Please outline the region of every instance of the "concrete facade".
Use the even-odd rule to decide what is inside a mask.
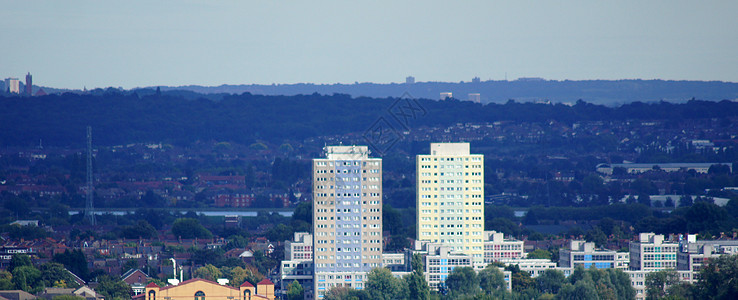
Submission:
[[[732,255],[738,253],[738,240],[706,240],[698,241],[695,234],[689,234],[685,240],[680,241],[679,246],[679,251],[677,255],[677,271],[690,271],[693,275],[691,279],[692,282],[698,278],[699,271],[708,263],[709,259],[716,258],[723,255]]]
[[[316,298],[320,300],[331,287],[340,286],[363,289],[367,273],[373,268],[382,267],[382,160],[378,158],[370,158],[368,146],[326,146],[324,150],[325,158],[313,158],[313,229],[314,289]]]
[[[484,264],[480,267],[483,268],[488,264],[497,261],[509,259],[518,259],[524,257],[524,242],[519,240],[511,239],[505,239],[503,232],[489,231],[484,231],[485,238],[483,243],[484,245]]]
[[[416,198],[417,212],[417,240],[438,243],[449,246],[450,250],[461,252],[471,255],[476,264],[484,264],[484,179],[483,154],[470,154],[470,143],[430,143],[430,155],[417,155],[417,194]]]
[[[656,271],[668,269],[676,269],[677,265],[677,253],[679,246],[676,242],[668,241],[664,241],[664,235],[657,235],[653,233],[639,233],[639,241],[632,241],[629,246],[630,258],[629,269],[643,271]]]
[[[593,266],[598,269],[614,268],[616,265],[617,252],[612,250],[596,249],[594,243],[577,240],[571,240],[569,248],[561,248],[559,251],[559,266],[562,267],[573,268],[579,266],[581,266],[587,269]]]
[[[295,232],[292,241],[285,242],[285,260],[282,261],[280,267],[281,293],[285,294],[290,283],[296,280],[301,284],[308,298],[312,298],[314,270],[313,261],[313,236],[307,232]]]

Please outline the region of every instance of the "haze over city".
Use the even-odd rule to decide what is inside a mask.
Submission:
[[[738,30],[734,18],[738,1],[513,1],[422,1],[416,2],[374,1],[352,2],[330,1],[291,2],[285,1],[144,1],[108,2],[76,1],[6,1],[0,13],[0,26],[3,30],[3,45],[0,49],[0,76],[19,77],[31,71],[39,85],[75,89],[113,86],[127,88],[161,85],[215,85],[228,84],[402,82],[405,76],[412,75],[419,81],[467,81],[474,77],[496,80],[536,77],[557,80],[616,79],[714,80],[738,82],[738,55]]]
[[[736,1],[452,1],[301,2],[273,1],[70,1],[0,2],[0,204],[0,300],[300,300],[629,299],[738,299],[738,75]]]

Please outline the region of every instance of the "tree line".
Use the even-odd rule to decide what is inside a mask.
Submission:
[[[47,145],[72,146],[83,144],[86,125],[93,126],[96,144],[111,145],[157,141],[187,145],[198,140],[230,141],[250,145],[260,140],[269,140],[279,145],[286,139],[302,140],[309,137],[363,132],[395,102],[398,98],[354,98],[343,94],[325,95],[268,96],[245,94],[223,96],[221,101],[203,98],[191,99],[176,95],[158,94],[143,96],[134,93],[64,94],[30,98],[0,97],[0,126],[7,129],[0,132],[0,143],[7,145],[36,145],[40,138]],[[463,101],[438,101],[419,99],[416,105],[430,118],[416,118],[410,126],[444,126],[461,122],[484,122],[507,121],[537,122],[551,120],[567,123],[590,120],[645,120],[683,118],[726,118],[738,116],[738,103],[727,101],[716,102],[693,100],[683,104],[634,102],[616,107],[609,107],[577,101],[575,105],[523,103],[512,101],[502,104],[480,104]]]

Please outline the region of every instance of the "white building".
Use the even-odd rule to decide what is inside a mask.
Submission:
[[[581,266],[587,269],[593,266],[598,269],[616,268],[616,262],[617,252],[612,250],[600,249],[596,249],[595,244],[591,242],[587,242],[579,240],[572,240],[570,243],[569,248],[561,248],[559,251],[559,267],[574,268],[578,266]]]
[[[424,261],[425,269],[424,276],[429,285],[432,290],[437,290],[439,285],[445,281],[454,268],[461,267],[471,267],[478,272],[482,269],[475,267],[472,256],[458,251],[452,250],[452,248],[446,245],[435,243],[416,243],[416,247],[420,246],[422,249],[416,249],[415,253],[420,253],[424,255]],[[511,289],[511,272],[502,270],[508,291]]]
[[[689,234],[686,239],[679,242],[679,251],[677,257],[677,270],[682,271],[689,271],[693,273],[692,280],[699,279],[698,273],[707,262],[710,259],[718,257],[722,255],[732,255],[738,253],[738,240],[708,240],[698,241],[695,234]]]
[[[635,300],[645,300],[647,295],[645,281],[647,274],[652,271],[626,270],[625,272],[629,277],[632,285],[636,292]],[[678,276],[681,281],[690,282],[692,281],[692,272],[686,271],[677,271]]]
[[[296,280],[302,285],[307,295],[312,295],[313,285],[313,236],[306,232],[295,232],[293,240],[285,242],[285,260],[281,261],[280,271],[281,287],[282,293],[286,293],[289,284]]]
[[[640,233],[638,241],[632,241],[629,246],[630,258],[629,269],[643,271],[656,271],[668,269],[676,269],[677,265],[677,252],[679,247],[678,243],[664,240],[664,235],[657,235],[653,233]]]
[[[313,224],[314,290],[317,299],[321,299],[330,288],[343,286],[363,290],[367,272],[374,268],[382,267],[382,158],[369,158],[369,150],[367,146],[326,146],[324,150],[325,158],[313,158]]]
[[[471,255],[465,254],[459,251],[455,251],[450,247],[446,245],[429,243],[430,244],[425,244],[427,253],[424,261],[426,270],[424,274],[431,289],[437,289],[439,284],[446,281],[445,280],[455,267],[474,267]]]
[[[489,231],[484,231],[485,238],[483,243],[484,247],[484,263],[481,268],[492,262],[503,260],[516,259],[521,259],[524,255],[524,242],[516,239],[505,239],[503,232]]]
[[[454,97],[452,92],[441,92],[440,95],[440,100],[446,100]]]
[[[616,252],[615,268],[618,269],[624,270],[628,270],[629,269],[630,259],[630,253],[628,252]]]
[[[529,272],[531,275],[531,277],[536,277],[543,273],[547,269],[553,269],[557,268],[556,263],[548,259],[504,259],[498,261],[506,265],[516,265],[523,271]]]
[[[395,277],[401,278],[406,275],[410,274],[412,271],[408,261],[406,261],[406,253],[382,253],[382,261],[383,267],[389,269]],[[413,258],[409,255],[409,259]]]

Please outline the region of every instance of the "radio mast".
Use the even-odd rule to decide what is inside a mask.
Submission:
[[[95,220],[93,204],[93,184],[92,161],[92,136],[91,127],[87,125],[87,149],[86,172],[87,185],[86,190],[86,200],[85,217],[88,218],[91,225],[95,225]]]

